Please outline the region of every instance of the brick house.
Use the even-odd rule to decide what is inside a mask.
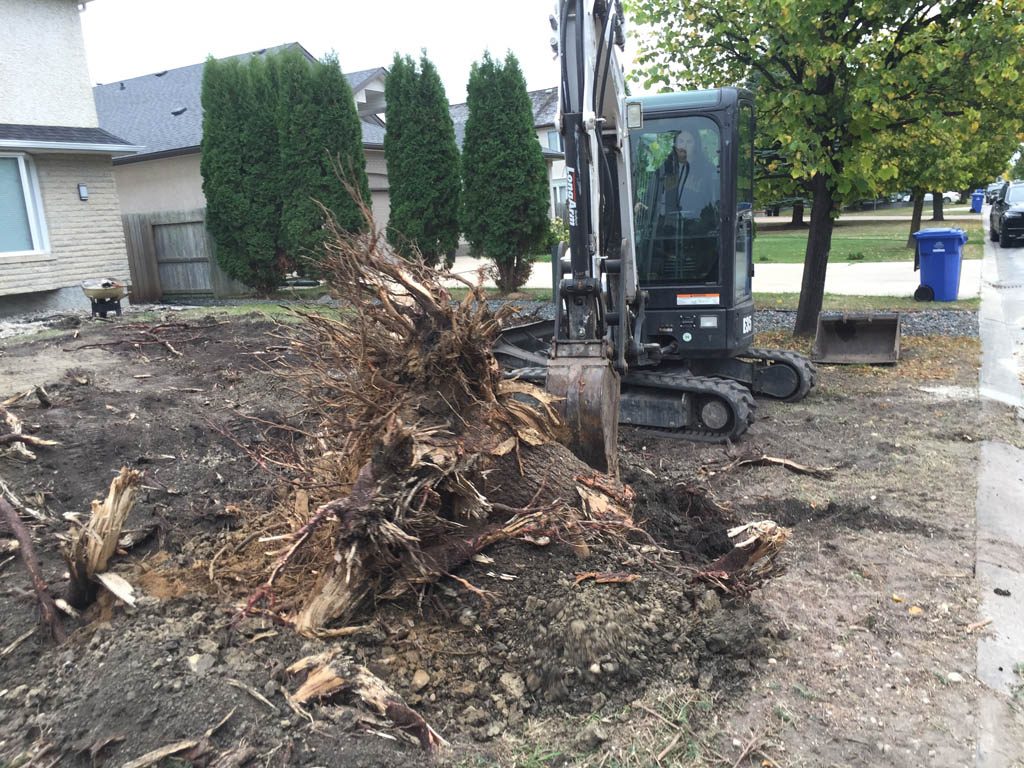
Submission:
[[[79,10],[87,0],[3,0],[3,22],[0,26],[0,50],[4,51],[0,75],[0,230],[0,316],[24,312],[88,308],[88,303],[79,286],[84,279],[109,277],[128,281],[129,272],[117,190],[114,181],[112,159],[137,151],[128,142],[100,128],[89,81]]]

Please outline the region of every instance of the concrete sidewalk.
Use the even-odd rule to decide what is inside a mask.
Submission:
[[[831,294],[912,297],[920,282],[920,273],[914,271],[912,261],[898,262],[844,263],[830,263],[826,276],[825,292]],[[756,264],[752,287],[755,292],[786,293],[800,293],[803,272],[803,264]],[[958,299],[977,298],[980,294],[982,260],[969,260],[962,262]],[[480,268],[487,269],[491,264],[488,260],[460,257],[456,259],[452,272],[473,280]],[[527,288],[552,288],[551,263],[536,263],[527,284]],[[486,284],[493,285],[493,280],[486,280]]]

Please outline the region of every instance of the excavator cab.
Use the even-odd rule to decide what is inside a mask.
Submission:
[[[748,350],[753,340],[753,303],[751,294],[753,221],[753,166],[754,100],[751,92],[733,87],[630,99],[627,104],[633,188],[635,245],[639,285],[646,292],[645,347],[655,364],[664,359],[726,358]]]

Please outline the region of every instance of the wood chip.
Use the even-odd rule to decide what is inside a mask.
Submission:
[[[158,763],[165,758],[193,748],[199,745],[199,740],[184,740],[159,748],[129,762],[124,764],[123,768],[147,768]]]
[[[94,578],[98,581],[117,598],[128,605],[134,607],[136,603],[136,598],[133,586],[126,580],[122,577],[116,574],[107,572],[95,574]]]
[[[577,575],[574,584],[578,586],[585,581],[589,580],[593,580],[598,584],[625,583],[631,583],[639,580],[640,575],[620,572],[588,572]]]

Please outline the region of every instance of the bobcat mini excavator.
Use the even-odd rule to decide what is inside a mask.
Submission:
[[[503,333],[494,350],[508,374],[543,384],[559,400],[575,454],[596,468],[615,474],[618,423],[628,424],[668,437],[724,442],[741,436],[751,423],[755,404],[751,392],[791,401],[803,398],[814,384],[815,370],[806,358],[788,351],[753,349],[752,275],[754,102],[751,92],[736,87],[628,99],[616,51],[624,46],[624,19],[620,0],[559,0],[556,25],[561,68],[558,121],[565,153],[569,239],[553,260],[555,320],[511,328]]]

